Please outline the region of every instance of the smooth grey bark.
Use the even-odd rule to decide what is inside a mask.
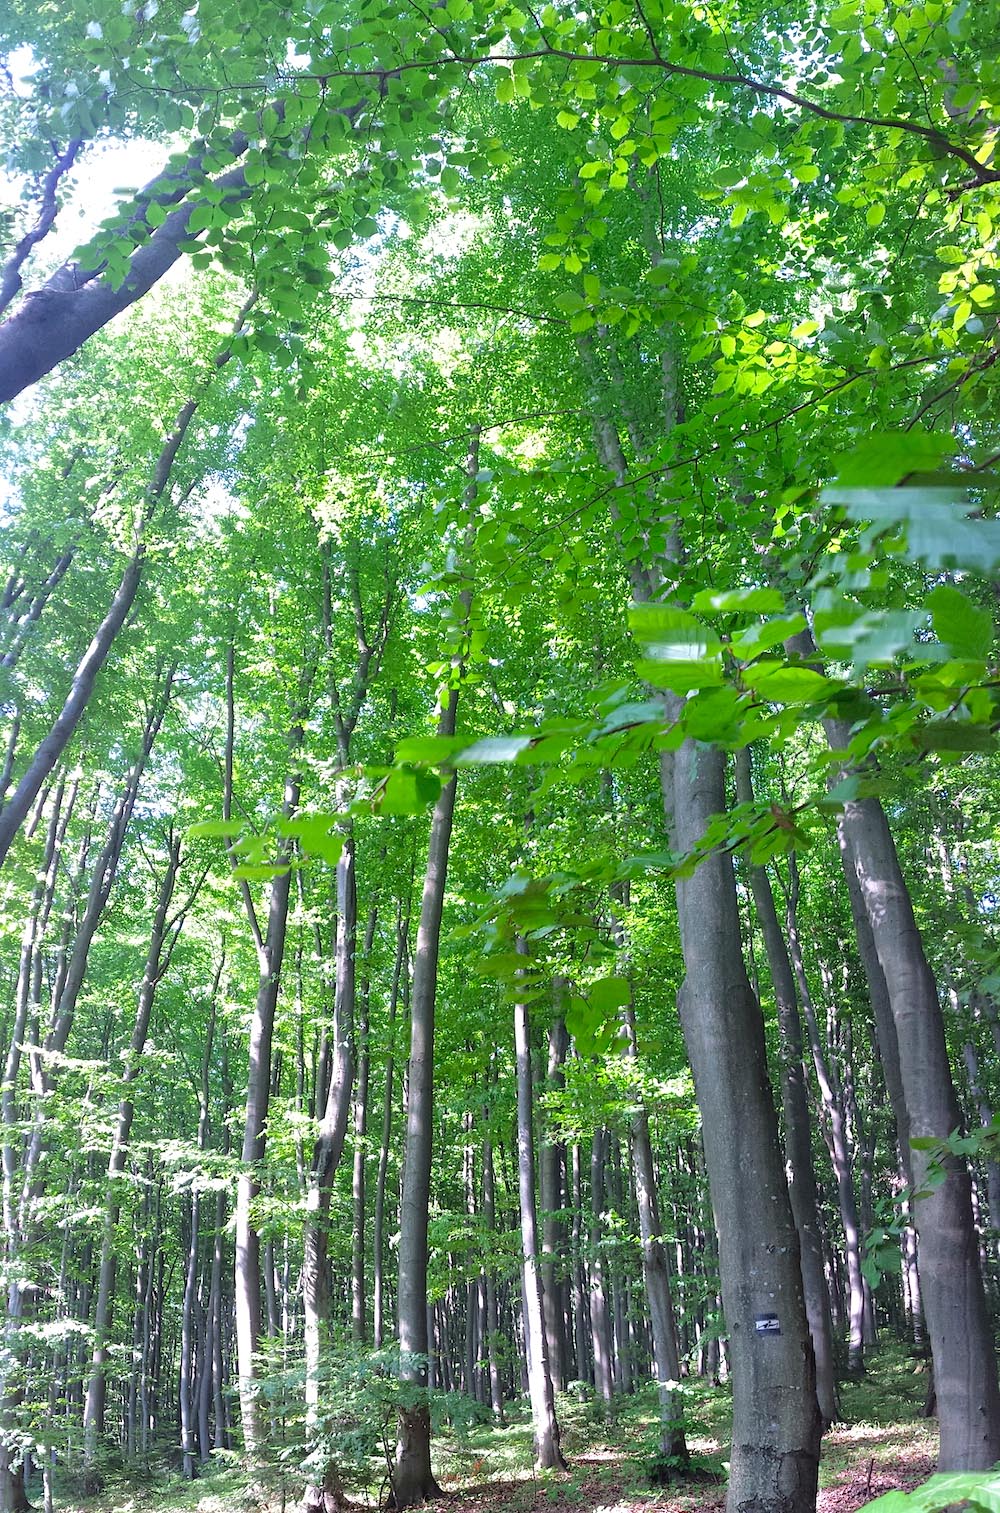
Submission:
[[[204,1358],[209,1335],[207,1318],[203,1332],[198,1381],[195,1375],[196,1342],[195,1338],[199,1256],[200,1252],[201,1190],[197,1174],[192,1184],[189,1213],[190,1229],[181,1312],[181,1338],[179,1384],[180,1429],[183,1475],[188,1481],[195,1478],[199,1459],[198,1446],[202,1447],[201,1460],[207,1459],[208,1421],[211,1375]],[[212,990],[200,1074],[197,1087],[199,1110],[197,1142],[199,1153],[207,1151],[210,1130],[210,1069],[218,1007],[218,992],[225,964],[224,954],[218,965]]]
[[[566,1468],[560,1445],[560,1434],[549,1367],[547,1337],[544,1323],[535,1188],[535,1165],[533,1119],[533,1084],[529,1016],[526,1002],[516,1002],[514,1011],[517,1105],[518,1184],[522,1256],[521,1275],[524,1328],[536,1464],[539,1469]],[[517,952],[527,957],[527,944],[520,937],[517,942]]]
[[[244,1455],[251,1467],[260,1460],[264,1439],[256,1358],[261,1324],[261,1278],[259,1237],[253,1222],[252,1206],[260,1190],[260,1174],[266,1147],[266,1125],[272,1078],[272,1042],[286,939],[291,885],[291,843],[281,841],[276,859],[277,872],[271,881],[266,926],[262,931],[246,879],[241,879],[240,886],[258,962],[258,985],[249,1035],[247,1085],[241,1158],[235,1212],[234,1300],[235,1304],[237,1376]],[[226,692],[227,723],[224,762],[223,814],[227,821],[232,817],[235,716],[234,689],[234,649],[230,642],[227,663]],[[289,773],[285,781],[281,813],[286,820],[298,811],[300,780],[296,764],[304,742],[304,707],[297,715],[288,736]],[[307,670],[304,682],[306,690],[311,686],[312,670]]]
[[[499,1331],[499,1315],[496,1276],[492,1266],[485,1269],[485,1303],[484,1320],[489,1382],[489,1399],[494,1422],[501,1425],[505,1422],[503,1392],[497,1350],[497,1342]],[[496,1228],[496,1200],[493,1144],[490,1138],[484,1137],[482,1152],[482,1207],[484,1227],[488,1235],[493,1235]],[[495,1066],[490,1071],[495,1079]],[[489,1110],[484,1117],[488,1120]]]
[[[734,1513],[815,1513],[821,1420],[816,1398],[815,1365],[803,1298],[799,1245],[787,1187],[767,1064],[761,1011],[745,974],[732,858],[717,850],[689,876],[677,878],[676,893],[685,971],[678,1007],[702,1118],[705,1155],[718,1235],[723,1298],[734,1387],[732,1449],[727,1509]],[[711,818],[725,808],[724,761],[721,751],[687,740],[672,762],[674,841],[680,855],[692,851]],[[758,1332],[775,1318],[778,1328]]]
[[[677,877],[676,894],[685,976],[678,998],[678,1009],[703,1124],[707,1168],[718,1233],[723,1302],[729,1334],[733,1385],[733,1438],[727,1507],[730,1513],[815,1513],[821,1420],[816,1397],[815,1364],[803,1297],[798,1238],[790,1203],[767,1064],[762,1015],[748,979],[743,958],[738,904],[731,857],[714,852],[689,876]],[[665,815],[676,852],[692,852],[713,816],[726,810],[723,753],[689,739],[660,765]],[[628,484],[628,466],[599,377],[593,344],[585,335],[577,344],[591,384],[597,455],[619,487]],[[622,543],[622,556],[637,602],[664,597],[662,580],[676,574],[684,546],[673,528],[664,555],[646,567]],[[666,347],[660,389],[666,426],[676,421],[678,402],[675,370]],[[780,1332],[757,1333],[757,1319],[776,1314]],[[665,718],[676,719],[682,702],[673,694],[664,696]],[[620,517],[613,493],[608,510],[616,527]]]
[[[823,1042],[807,977],[798,929],[799,876],[796,857],[793,851],[788,858],[790,881],[786,919],[789,950],[806,1023],[837,1189],[839,1206],[844,1233],[848,1307],[848,1370],[856,1376],[864,1372],[864,1290],[861,1266],[861,1238],[852,1159],[841,1090]]]
[[[966,1070],[969,1093],[975,1103],[981,1126],[986,1129],[993,1126],[994,1112],[982,1083],[977,1052],[970,1039],[963,1044],[963,1059]],[[987,1157],[985,1162],[989,1226],[992,1248],[997,1248],[997,1233],[1000,1228],[1000,1165],[995,1158]]]
[[[244,168],[239,164],[211,181],[204,173],[205,152],[194,151],[184,170],[165,170],[138,194],[134,224],[145,223],[145,204],[178,205],[131,255],[127,277],[116,287],[103,269],[85,272],[74,262],[63,263],[39,288],[28,291],[16,309],[0,325],[0,404],[7,403],[77,351],[93,335],[148,292],[183,254],[181,245],[187,238],[189,221],[197,207],[211,201],[234,206],[249,195]],[[229,145],[235,159],[244,155],[251,142],[246,133],[234,133]]]
[[[781,1082],[786,1151],[790,1168],[789,1192],[800,1246],[804,1298],[816,1362],[817,1398],[825,1426],[839,1418],[829,1294],[824,1270],[822,1229],[819,1214],[802,1031],[793,969],[766,868],[750,864],[747,869],[756,913],[763,938],[777,1008],[781,1048]],[[736,757],[736,792],[739,803],[754,803],[749,749],[745,748]]]
[[[365,1274],[366,1270],[366,1201],[367,1129],[370,1059],[370,963],[378,916],[377,906],[373,904],[369,914],[363,950],[364,971],[358,999],[358,1061],[357,1084],[354,1101],[354,1146],[352,1180],[352,1338],[359,1344],[367,1338]]]

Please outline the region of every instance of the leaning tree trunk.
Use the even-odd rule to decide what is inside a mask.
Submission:
[[[933,1358],[940,1434],[940,1470],[986,1470],[1000,1458],[1000,1391],[972,1209],[970,1176],[964,1159],[948,1156],[943,1162],[946,1180],[928,1188],[929,1149],[912,1145],[912,1170],[918,1195],[913,1207],[919,1242],[921,1292]],[[943,1141],[963,1123],[951,1075],[942,1012],[884,811],[876,798],[865,798],[845,804],[842,828],[864,900],[889,994],[896,1031],[911,1141]],[[847,744],[847,730],[829,721],[830,742],[840,749]]]
[[[986,1470],[1000,1460],[1000,1384],[980,1262],[968,1167],[963,1157],[948,1155],[941,1160],[945,1179],[929,1188],[927,1179],[932,1153],[925,1142],[943,1142],[963,1124],[949,1063],[943,1014],[885,812],[878,798],[868,797],[846,801],[840,823],[844,852],[857,881],[890,1000],[911,1144],[914,1190],[913,1214],[919,1242],[921,1296],[932,1350],[940,1434],[939,1465],[941,1470]],[[830,718],[823,723],[832,750],[846,751],[851,737],[848,723]],[[814,660],[816,646],[808,630],[788,642],[788,651]]]
[[[560,1436],[548,1359],[548,1344],[544,1323],[535,1190],[532,1075],[528,1007],[523,1001],[515,1004],[515,1045],[517,1076],[518,1179],[522,1252],[521,1268],[524,1327],[536,1463],[539,1469],[566,1468],[560,1445]],[[527,956],[526,944],[518,939],[517,952]]]

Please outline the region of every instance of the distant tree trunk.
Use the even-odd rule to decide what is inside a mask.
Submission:
[[[505,1421],[502,1386],[497,1353],[497,1342],[499,1330],[499,1318],[496,1277],[492,1264],[488,1264],[485,1270],[485,1322],[490,1404],[495,1423],[502,1425]],[[490,1137],[483,1140],[482,1205],[484,1226],[487,1236],[493,1236],[496,1228],[496,1205],[493,1145]],[[485,1114],[488,1121],[489,1110]]]
[[[648,1305],[653,1346],[653,1360],[660,1407],[659,1455],[682,1470],[689,1458],[683,1422],[683,1400],[678,1390],[681,1373],[676,1342],[674,1311],[666,1253],[663,1246],[654,1161],[649,1131],[649,1119],[645,1103],[640,1100],[632,1118],[632,1158],[642,1251],[643,1276]],[[625,1018],[630,1058],[637,1058],[638,1052],[634,1011],[629,1006]]]
[[[591,1164],[589,1246],[590,1250],[589,1269],[590,1275],[589,1302],[596,1393],[606,1406],[613,1398],[613,1378],[611,1354],[611,1334],[604,1277],[604,1268],[601,1249],[605,1200],[605,1172],[609,1151],[609,1136],[606,1129],[597,1129],[592,1137]]]
[[[167,862],[155,910],[151,936],[123,1078],[124,1094],[119,1105],[107,1170],[108,1187],[101,1244],[94,1318],[94,1346],[83,1419],[85,1464],[93,1467],[104,1428],[110,1338],[117,1271],[117,1228],[120,1210],[120,1190],[127,1160],[134,1110],[131,1087],[140,1073],[156,989],[169,960],[172,944],[168,939],[178,922],[167,920],[180,864],[180,836],[174,833],[169,837]]]
[[[286,846],[281,847],[277,863],[285,868],[273,878],[265,933],[255,931],[259,971],[259,980],[249,1039],[249,1061],[243,1137],[235,1216],[235,1266],[234,1275],[238,1384],[245,1457],[252,1467],[262,1454],[263,1432],[256,1358],[261,1324],[260,1245],[252,1210],[260,1188],[260,1174],[265,1152],[267,1115],[271,1084],[271,1052],[274,1021],[279,995],[290,895],[290,871]],[[290,776],[285,783],[283,813],[290,817],[298,807],[299,783],[297,776]],[[292,744],[297,752],[302,737],[296,731]]]
[[[522,1256],[522,1290],[529,1389],[533,1421],[536,1464],[541,1469],[565,1469],[548,1360],[546,1331],[544,1325],[535,1196],[535,1174],[531,1053],[528,1009],[524,1002],[515,1003],[515,1046],[517,1077],[518,1178]],[[527,957],[527,945],[519,938],[517,952]]]
[[[563,1278],[559,1260],[565,1244],[564,1225],[560,1217],[565,1146],[547,1129],[539,1155],[539,1195],[541,1208],[543,1309],[550,1373],[554,1390],[561,1390],[565,1384],[565,1319]],[[568,1038],[563,1017],[558,1011],[548,1034],[547,1085],[556,1090],[564,1085],[563,1065],[568,1047]]]
[[[390,989],[384,1070],[383,1116],[375,1194],[372,1239],[373,1261],[373,1334],[375,1349],[381,1349],[384,1341],[384,1221],[387,1174],[391,1135],[394,1093],[395,1055],[394,1047],[396,1022],[402,976],[406,958],[409,934],[409,898],[405,904],[400,900],[396,925],[396,948]]]
[[[367,1158],[366,1143],[368,1108],[370,1056],[369,1052],[370,986],[371,956],[378,916],[377,907],[373,904],[369,914],[363,950],[364,975],[361,983],[358,1004],[358,1071],[354,1105],[354,1145],[352,1183],[353,1226],[352,1231],[352,1336],[355,1342],[363,1343],[367,1337],[365,1269],[366,1162]]]

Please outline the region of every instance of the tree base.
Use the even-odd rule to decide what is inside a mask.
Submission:
[[[301,1505],[301,1513],[344,1513],[348,1503],[339,1475],[335,1467],[331,1467],[326,1473],[322,1487],[311,1484],[306,1486]]]
[[[686,1452],[682,1455],[667,1455],[659,1453],[648,1463],[647,1474],[651,1487],[665,1487],[682,1483],[719,1484],[722,1479],[720,1474],[706,1467],[692,1463]]]

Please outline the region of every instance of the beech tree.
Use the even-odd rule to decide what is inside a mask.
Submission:
[[[880,1330],[931,1348],[943,1468],[980,1471],[1000,1456],[1000,1400],[987,1301],[998,1261],[995,780],[997,219],[995,6],[632,5],[397,8],[99,4],[85,13],[11,7],[0,24],[10,156],[0,243],[0,555],[0,876],[4,1346],[0,1363],[0,1509],[22,1513],[38,1461],[48,1491],[65,1464],[99,1482],[116,1453],[137,1465],[179,1445],[185,1475],[234,1450],[259,1489],[275,1464],[295,1466],[306,1507],[331,1513],[350,1491],[352,1434],[377,1422],[397,1507],[436,1497],[432,1394],[461,1391],[499,1421],[528,1394],[540,1465],[560,1467],[559,1394],[576,1377],[608,1406],[649,1378],[657,1387],[661,1471],[684,1474],[683,1375],[727,1366],[733,1382],[729,1509],[812,1513],[822,1428],[838,1417],[838,1359],[859,1374]],[[163,167],[70,248],[109,145],[160,151]]]

